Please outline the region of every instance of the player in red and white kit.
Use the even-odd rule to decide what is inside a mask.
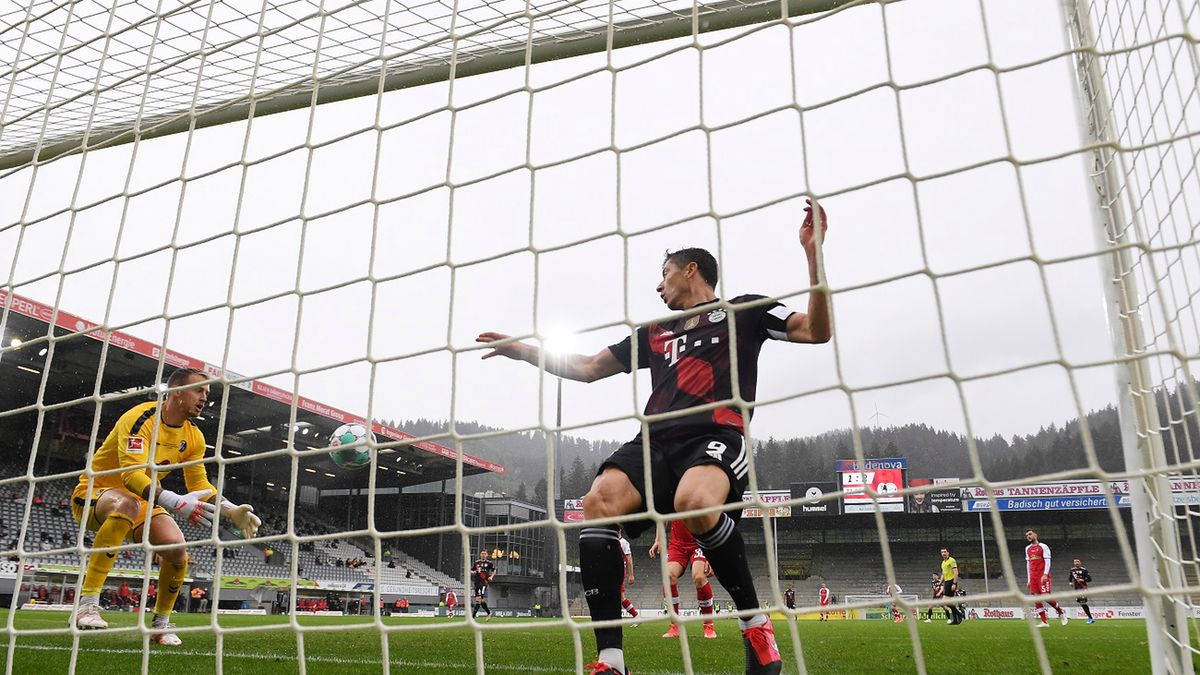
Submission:
[[[455,614],[455,609],[458,603],[457,596],[455,592],[451,589],[448,589],[445,596],[445,602],[447,610],[447,616],[452,618]]]
[[[633,618],[637,618],[639,615],[636,608],[626,595],[626,585],[632,586],[635,579],[633,562],[630,542],[625,538],[625,534],[622,527],[618,526],[618,536],[622,554],[623,579],[620,589],[622,606]],[[636,627],[638,623],[632,623],[629,627]]]
[[[667,551],[671,601],[676,615],[680,612],[678,581],[686,567],[690,565],[692,578],[696,588],[698,606],[701,614],[705,616],[703,637],[711,639],[718,638],[712,621],[713,607],[713,592],[709,579],[712,572],[704,553],[699,547],[692,534],[680,520],[671,522]],[[680,635],[678,627],[674,622],[662,637],[667,638],[676,638]],[[648,554],[654,559],[661,550],[661,544],[657,537]]]
[[[1039,542],[1036,531],[1030,529],[1025,532],[1029,544],[1026,548],[1026,555],[1028,578],[1028,589],[1031,595],[1035,596],[1052,593],[1051,566],[1051,552],[1048,546],[1043,543]],[[1038,624],[1039,628],[1048,626],[1046,611],[1041,601],[1035,601],[1035,608],[1040,620]],[[1068,617],[1065,611],[1056,601],[1051,599],[1046,601],[1056,611],[1063,626],[1068,624]]]
[[[891,597],[892,601],[890,606],[893,622],[898,623],[904,621],[904,616],[898,603],[897,596],[903,593],[902,588],[895,584],[888,584],[885,588],[885,593]]]
[[[822,608],[820,612],[820,621],[828,621],[828,612],[825,608],[830,604],[831,598],[831,593],[824,582],[822,583],[818,594],[818,599],[820,607]]]

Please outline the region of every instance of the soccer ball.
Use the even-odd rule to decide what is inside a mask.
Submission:
[[[375,436],[362,424],[352,423],[343,425],[333,432],[329,440],[329,445],[335,449],[330,452],[331,459],[338,466],[344,469],[355,470],[370,464],[372,448],[366,444],[375,442]],[[352,447],[338,447],[349,446],[356,443],[361,443]]]

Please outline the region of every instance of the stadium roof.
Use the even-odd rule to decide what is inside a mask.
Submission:
[[[232,460],[226,472],[240,478],[252,470],[258,475],[285,479],[292,473],[292,454],[284,453],[247,462],[242,460],[286,446],[292,404],[296,409],[296,423],[289,433],[298,449],[323,447],[331,431],[343,423],[366,421],[360,416],[173,351],[69,313],[20,296],[0,292],[0,306],[9,308],[3,324],[3,347],[12,347],[14,338],[21,341],[21,348],[5,350],[0,357],[0,414],[21,410],[34,415],[48,355],[50,325],[54,324],[54,352],[41,401],[47,406],[65,405],[64,419],[77,412],[80,424],[73,426],[60,420],[55,432],[91,442],[92,401],[69,403],[93,396],[104,340],[112,347],[105,359],[99,392],[105,399],[126,392],[148,392],[161,358],[166,374],[179,367],[199,368],[227,386],[214,386],[210,409],[220,410],[220,396],[227,396],[222,454]],[[431,441],[414,441],[415,436],[375,422],[372,427],[380,443],[400,442],[380,451],[376,487],[401,487],[454,478],[457,451]],[[370,471],[348,471],[335,466],[326,452],[300,457],[298,471],[299,485],[311,485],[323,490],[367,487]],[[102,407],[99,436],[103,436],[123,411],[141,399],[135,394]],[[502,465],[463,453],[463,475],[506,471]],[[196,420],[211,445],[216,443],[219,419],[206,415]]]

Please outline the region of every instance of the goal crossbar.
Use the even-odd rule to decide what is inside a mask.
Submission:
[[[612,12],[635,16],[628,20],[577,27],[575,31],[465,50],[453,49],[440,56],[406,61],[405,56],[418,54],[436,43],[456,43],[506,22],[525,19],[524,15],[509,16],[454,39],[448,35],[384,58],[388,65],[381,69],[376,65],[381,57],[372,56],[321,75],[304,77],[271,89],[256,91],[203,106],[178,108],[99,126],[82,125],[38,142],[28,127],[40,127],[44,117],[73,108],[85,115],[98,91],[89,89],[58,101],[22,111],[0,121],[0,170],[50,161],[64,156],[203,128],[397,90],[567,58],[644,44],[810,14],[821,13],[859,4],[862,0],[727,0],[702,6],[686,5],[658,13],[639,16],[636,8],[623,8],[616,2]],[[151,67],[108,88],[150,76],[190,59],[213,54],[199,51]],[[566,10],[578,10],[578,2],[566,2],[531,19],[547,18]],[[14,143],[6,142],[6,136],[27,127]],[[13,69],[6,76],[14,78],[19,74]],[[27,136],[36,142],[21,142]]]

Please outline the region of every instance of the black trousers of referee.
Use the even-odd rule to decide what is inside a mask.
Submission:
[[[947,611],[952,623],[957,624],[961,623],[965,617],[958,604],[949,604],[944,606]],[[948,599],[953,603],[957,590],[956,583],[953,579],[949,581],[944,581],[943,590],[943,598]]]

